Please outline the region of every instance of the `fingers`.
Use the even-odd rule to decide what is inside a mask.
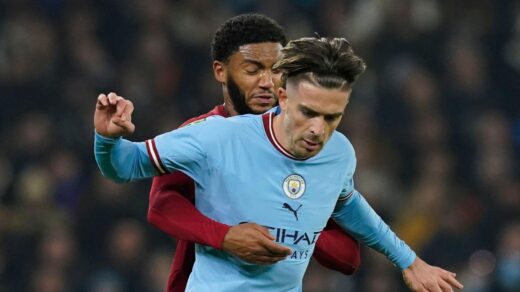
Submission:
[[[134,107],[132,102],[131,101],[127,101],[125,106],[121,115],[121,120],[124,125],[121,125],[125,128],[130,132],[134,132],[135,128],[135,126],[131,121],[132,112],[134,111]]]
[[[108,95],[104,94],[100,94],[97,99],[96,110],[94,116],[94,125],[97,132],[105,136],[114,137],[133,133],[135,129],[135,125],[131,121],[131,116],[134,109],[133,103],[111,91]]]
[[[276,238],[272,235],[271,235],[267,228],[264,227],[254,223],[252,223],[254,228],[259,231],[259,232],[265,236],[270,240],[274,240]]]
[[[114,122],[118,124],[128,122],[126,121],[131,121],[131,115],[134,110],[134,106],[132,102],[123,98],[112,92],[107,95],[101,93],[98,97],[97,104],[98,108],[100,107],[115,106],[115,113],[113,114]]]
[[[291,254],[291,249],[285,246],[278,244],[274,242],[275,237],[270,234],[267,228],[264,227],[256,224],[254,226],[256,230],[260,231],[261,234],[267,237],[267,240],[263,240],[260,242],[266,249],[268,251],[274,256],[286,256]]]
[[[457,288],[458,289],[462,289],[463,285],[455,279],[456,274],[442,269],[439,269],[440,271],[436,280],[435,283],[431,283],[431,287],[430,285],[427,289],[427,291],[444,292],[452,292],[454,291],[453,287]]]
[[[131,113],[133,112],[134,108],[133,104],[131,101],[127,100],[119,100],[117,104],[116,112],[114,116],[113,122],[120,127],[124,129],[129,133],[133,133],[135,129],[135,125],[131,122]]]
[[[453,290],[452,286],[445,281],[441,279],[442,280],[438,280],[440,281],[438,282],[442,292],[453,292]]]
[[[131,121],[131,115],[134,109],[133,103],[131,101],[127,100],[126,100],[121,97],[118,101],[116,105],[116,111],[114,115],[119,118],[120,118],[120,121],[124,123],[124,122]]]
[[[428,290],[426,291],[433,292],[443,292],[439,286],[438,284],[434,284],[436,285],[432,285],[426,289]]]
[[[291,253],[290,249],[274,242],[274,238],[265,227],[252,223],[243,223],[245,224],[236,225],[231,227],[225,237],[222,246],[223,250],[240,258],[250,263],[267,264],[271,264],[284,259]]]
[[[105,107],[112,105],[113,106],[118,105],[119,100],[120,101],[124,101],[125,100],[123,97],[119,96],[113,92],[111,92],[107,95],[103,94],[99,94],[98,97],[96,106]]]
[[[96,106],[98,109],[104,107],[108,106],[109,105],[108,98],[105,94],[100,94],[98,97]]]
[[[403,276],[406,284],[412,291],[419,292],[440,292],[438,291],[446,292],[450,292],[454,290],[454,288],[462,289],[463,285],[456,280],[456,274],[437,267],[431,266],[417,257],[417,259],[407,268],[403,270]]]
[[[458,289],[463,289],[463,285],[455,278],[456,274],[451,272],[447,272],[447,275],[443,277],[443,280],[449,285]],[[447,291],[449,291],[448,289]]]
[[[113,92],[110,92],[107,97],[108,97],[108,101],[110,105],[116,105],[119,100],[124,99]]]
[[[263,241],[262,243],[263,247],[267,250],[274,256],[283,256],[285,257],[291,254],[291,249],[285,246],[276,243],[272,241]]]

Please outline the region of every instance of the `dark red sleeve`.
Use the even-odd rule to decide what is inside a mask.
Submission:
[[[180,172],[157,177],[153,179],[149,200],[148,222],[160,230],[177,239],[189,241],[220,249],[224,238],[230,226],[215,221],[205,216],[196,209],[194,205],[194,192],[195,188],[194,183],[188,176]]]
[[[347,275],[353,274],[359,267],[361,260],[359,243],[342,229],[339,225],[330,219],[327,225],[318,238],[313,256],[320,264],[330,269],[338,271]]]

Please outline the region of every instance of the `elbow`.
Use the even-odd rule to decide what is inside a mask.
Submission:
[[[347,275],[350,275],[356,272],[359,268],[361,264],[361,257],[360,250],[358,247],[358,249],[349,254],[344,258],[342,259],[343,263],[342,265],[343,269],[339,272],[341,272]]]
[[[316,245],[315,257],[318,262],[329,269],[335,270],[347,275],[351,275],[358,270],[361,263],[360,245],[352,236],[342,231],[333,223],[328,226],[328,227],[320,236]]]
[[[167,217],[164,216],[164,215],[157,211],[151,208],[149,208],[147,216],[147,220],[148,224],[161,231],[172,237],[176,238],[175,234],[171,232],[172,228],[172,226],[168,224]]]
[[[113,181],[120,184],[124,183],[131,182],[131,178],[123,175],[119,173],[115,172],[111,172],[105,171],[102,169],[100,169],[102,174],[104,177]]]
[[[346,275],[351,275],[356,272],[359,268],[361,263],[361,257],[359,247],[354,249],[346,250],[339,252],[340,251],[319,252],[314,255],[316,260],[323,266],[328,268],[342,273]]]
[[[361,257],[359,245],[358,243],[356,246],[349,249],[345,249],[344,252],[340,252],[337,256],[338,261],[339,265],[338,267],[338,271],[346,275],[351,275],[356,272],[359,268],[361,264]]]
[[[149,209],[148,212],[147,217],[147,221],[150,225],[155,227],[156,228],[160,229],[159,224],[160,220],[161,221],[158,214],[151,209]]]

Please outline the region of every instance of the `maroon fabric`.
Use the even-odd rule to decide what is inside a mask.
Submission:
[[[353,274],[359,267],[361,263],[360,247],[358,242],[341,228],[339,225],[332,220],[329,220],[326,227],[319,237],[313,255],[316,260],[322,265],[330,269],[349,275]]]

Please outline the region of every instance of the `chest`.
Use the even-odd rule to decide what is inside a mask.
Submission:
[[[280,154],[268,144],[234,141],[225,147],[221,147],[218,157],[226,159],[217,159],[211,162],[211,168],[203,185],[199,186],[197,201],[202,210],[216,220],[225,221],[229,224],[237,224],[241,222],[253,222],[273,228],[273,232],[283,236],[284,229],[308,231],[312,233],[323,228],[331,214],[343,186],[345,175],[345,166],[340,161],[332,158],[301,161],[290,159]]]

